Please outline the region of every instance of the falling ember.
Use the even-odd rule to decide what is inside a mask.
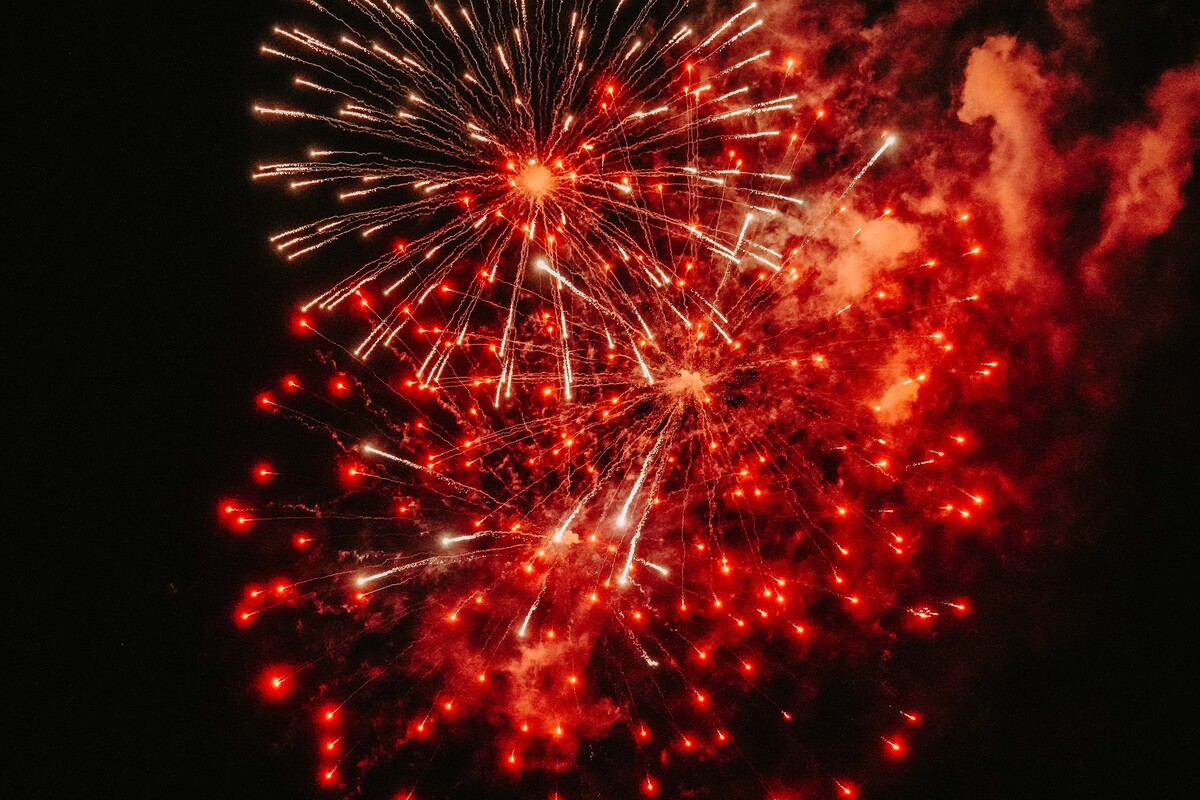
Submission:
[[[798,116],[811,122],[826,112],[802,105],[803,71],[789,57],[782,86],[769,51],[751,44],[764,19],[754,3],[708,26],[689,21],[673,3],[566,12],[541,4],[431,5],[426,13],[366,0],[311,6],[314,25],[278,28],[263,53],[293,65],[303,104],[260,103],[255,112],[268,119],[313,125],[331,149],[311,149],[303,159],[260,166],[254,178],[282,182],[295,190],[333,193],[337,211],[271,237],[283,258],[344,265],[342,253],[381,246],[304,305],[302,331],[320,348],[315,367],[286,374],[280,395],[260,395],[260,410],[297,423],[295,437],[332,453],[324,465],[275,470],[294,456],[252,467],[251,501],[226,501],[220,518],[270,549],[280,535],[295,562],[240,600],[234,618],[296,645],[289,669],[271,668],[262,680],[267,696],[313,692],[327,763],[322,783],[357,784],[374,764],[430,762],[445,742],[465,737],[487,756],[488,780],[506,781],[585,768],[585,748],[609,748],[630,767],[620,791],[670,795],[694,759],[749,763],[741,749],[761,738],[802,736],[817,665],[967,620],[957,587],[930,586],[915,566],[923,549],[966,534],[990,513],[995,487],[971,471],[955,399],[987,377],[995,351],[971,328],[977,276],[987,268],[983,247],[962,239],[956,219],[874,202],[871,178],[900,145],[896,136],[846,154],[828,119],[817,134],[790,134]],[[925,252],[848,296],[831,296],[823,269],[863,240],[840,219],[929,227]],[[790,179],[805,164],[840,166],[802,203]],[[854,720],[861,740],[894,753],[916,746]],[[805,780],[829,786],[819,765]],[[351,234],[369,243],[341,250]]]

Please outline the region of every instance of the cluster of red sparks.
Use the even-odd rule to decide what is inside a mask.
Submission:
[[[345,0],[335,13],[313,4],[335,36],[281,27],[264,53],[299,64],[294,86],[316,96],[320,111],[261,104],[259,114],[317,124],[354,144],[256,168],[255,178],[336,190],[340,212],[271,237],[281,254],[343,262],[361,237],[389,244],[301,307],[294,327],[318,347],[318,363],[257,397],[261,410],[315,433],[307,451],[328,448],[328,465],[272,459],[253,466],[254,488],[221,503],[221,518],[281,563],[282,576],[250,586],[234,611],[239,627],[268,627],[263,693],[309,706],[319,732],[319,783],[352,792],[366,770],[409,750],[430,760],[440,741],[473,738],[476,758],[503,782],[579,769],[585,744],[629,750],[628,770],[650,796],[686,782],[689,761],[736,762],[744,738],[794,737],[824,671],[897,635],[922,635],[969,612],[967,600],[927,585],[916,555],[968,530],[989,503],[963,463],[975,444],[954,403],[1001,367],[976,331],[980,254],[966,213],[920,221],[931,250],[846,296],[833,292],[823,264],[860,235],[838,223],[848,209],[873,221],[902,214],[853,190],[896,140],[885,132],[814,201],[785,191],[795,169],[831,148],[820,108],[800,108],[787,85],[803,78],[791,60],[749,45],[761,23],[753,4],[700,33],[681,20],[679,7],[605,5],[429,8],[425,20],[378,0]],[[901,756],[920,714],[898,700],[862,728],[886,756]],[[812,759],[799,779],[837,796],[854,796],[857,783]],[[778,783],[759,775],[764,794]]]

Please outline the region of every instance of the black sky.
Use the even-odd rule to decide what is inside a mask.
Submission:
[[[5,642],[20,676],[8,686],[23,713],[14,733],[25,742],[11,776],[25,797],[151,797],[294,798],[316,796],[303,735],[289,741],[285,711],[263,705],[245,685],[254,660],[241,654],[228,609],[250,575],[215,523],[215,504],[261,453],[262,431],[251,405],[255,391],[277,378],[293,284],[262,239],[282,210],[279,195],[252,186],[247,175],[263,147],[248,108],[264,81],[257,46],[283,2],[229,2],[41,9],[42,23],[10,32],[35,44],[19,75],[40,101],[13,111],[22,146],[7,153],[38,174],[8,186],[11,202],[31,204],[32,218],[9,233],[34,253],[9,263],[9,281],[48,280],[19,303],[38,307],[8,345],[39,363],[37,372],[10,374],[16,391],[39,408],[14,418],[18,454],[34,454],[14,502],[34,513],[13,523],[18,624]],[[949,700],[945,720],[878,796],[889,798],[1033,798],[1182,797],[1198,788],[1194,765],[1200,743],[1195,664],[1198,504],[1196,366],[1200,187],[1193,176],[1187,210],[1144,258],[1186,275],[1168,310],[1176,320],[1139,352],[1114,419],[1097,433],[1094,455],[1074,490],[1089,501],[1060,548],[1012,567],[1009,585],[966,644],[977,667],[964,695]],[[1196,14],[1125,12],[1106,45],[1136,73],[1156,74],[1195,47],[1177,28],[1197,25]]]

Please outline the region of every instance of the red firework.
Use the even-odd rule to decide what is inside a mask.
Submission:
[[[265,627],[289,663],[264,672],[264,694],[310,698],[318,723],[321,785],[361,788],[369,766],[430,758],[450,741],[469,741],[487,782],[538,782],[584,768],[583,746],[600,745],[621,761],[609,788],[671,794],[764,748],[802,754],[796,763],[752,772],[756,793],[814,784],[833,797],[857,793],[807,737],[819,723],[813,698],[840,664],[874,662],[897,636],[922,636],[968,611],[967,601],[930,586],[919,567],[921,553],[968,529],[989,504],[963,461],[973,444],[955,402],[1002,367],[973,330],[982,250],[969,239],[969,216],[929,217],[882,205],[854,190],[896,140],[884,131],[809,200],[782,193],[798,163],[839,151],[810,137],[823,110],[797,108],[786,89],[763,96],[734,82],[753,74],[758,86],[796,81],[792,62],[747,47],[759,22],[751,6],[699,34],[677,19],[677,8],[615,13],[469,9],[453,19],[437,5],[423,24],[399,10],[362,0],[334,18],[346,31],[319,39],[300,28],[280,29],[268,52],[303,64],[295,85],[333,100],[332,112],[261,106],[260,113],[319,122],[373,144],[310,152],[308,160],[259,167],[255,177],[286,177],[294,188],[331,183],[350,209],[272,238],[289,258],[338,246],[350,233],[391,239],[384,250],[303,307],[297,331],[320,338],[319,366],[282,377],[279,391],[259,394],[258,407],[313,431],[303,460],[278,456],[253,467],[256,501],[223,501],[222,516],[274,552],[291,554],[290,576],[249,590],[234,612],[238,626]],[[918,712],[888,704],[851,726],[890,759],[905,754]],[[890,248],[895,267],[872,270],[879,248]]]

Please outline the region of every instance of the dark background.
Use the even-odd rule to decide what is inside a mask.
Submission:
[[[14,517],[9,565],[17,578],[5,651],[18,677],[7,682],[17,710],[11,733],[24,744],[6,780],[22,788],[14,796],[289,798],[314,795],[307,740],[288,741],[283,713],[246,690],[248,668],[228,619],[232,600],[248,578],[242,552],[228,544],[215,523],[216,500],[242,482],[263,435],[252,407],[254,392],[278,377],[292,279],[264,247],[264,233],[281,209],[278,195],[252,187],[247,175],[261,149],[249,108],[264,79],[256,47],[283,5],[279,2],[144,3],[136,11],[98,4],[86,11],[46,5],[41,24],[13,25],[9,35],[31,48],[11,81],[33,90],[35,104],[11,97],[9,129],[23,142],[5,155],[15,166],[6,194],[33,213],[27,222],[11,222],[8,282],[31,318],[7,344],[42,369],[11,366],[12,390],[35,407],[11,418],[15,457],[26,461],[12,502],[32,518]],[[1193,178],[1187,211],[1145,258],[1188,274],[1169,311],[1178,320],[1140,350],[1112,420],[1099,419],[1094,457],[1071,490],[1089,503],[1065,535],[1070,544],[1013,566],[1010,589],[978,613],[977,636],[967,643],[974,677],[877,798],[1183,797],[1196,790],[1197,710],[1195,647],[1198,510],[1196,365],[1198,188]],[[1179,17],[1138,7],[1111,17],[1113,56],[1150,76],[1180,59]],[[39,276],[47,281],[27,294],[19,289]]]

